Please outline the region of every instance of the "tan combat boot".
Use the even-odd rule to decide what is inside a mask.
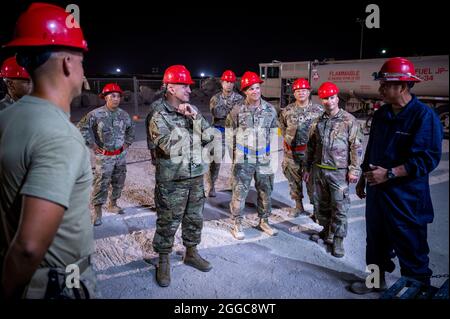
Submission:
[[[122,208],[117,205],[117,199],[112,200],[111,198],[110,203],[108,207],[108,210],[113,213],[124,214]]]
[[[317,242],[321,239],[327,244],[332,245],[334,241],[334,235],[332,231],[331,230],[330,226],[327,226],[323,228],[319,233],[313,234],[310,236],[310,240]]]
[[[159,256],[159,261],[158,266],[156,269],[156,280],[160,287],[166,287],[170,285],[170,264],[169,255],[166,253],[160,253]]]
[[[290,214],[289,212],[289,217],[295,218],[301,215],[308,216],[309,216],[309,213],[305,210],[303,205],[301,201],[297,202],[296,201],[296,205],[295,209],[291,210]]]
[[[261,218],[259,223],[258,228],[267,234],[271,236],[274,236],[278,234],[278,230],[269,225],[268,218]]]
[[[234,237],[239,240],[243,240],[245,237],[245,235],[243,231],[241,222],[236,220],[234,223],[233,228],[232,226],[231,232]]]
[[[334,236],[333,244],[332,249],[332,255],[338,258],[342,258],[343,257],[345,252],[343,242],[344,238],[336,236]]]
[[[201,271],[206,272],[210,271],[212,269],[212,265],[206,260],[199,255],[196,246],[191,246],[193,247],[187,247],[185,256],[184,261],[185,264],[193,267]]]
[[[95,226],[100,226],[102,223],[102,205],[100,204],[101,205],[96,205],[94,206],[96,218],[95,216],[94,225]]]
[[[361,295],[370,293],[375,292],[382,292],[386,290],[387,290],[387,286],[385,278],[385,272],[381,270],[380,275],[380,284],[379,288],[368,288],[365,281],[359,281],[352,283],[350,287],[350,291],[356,294],[360,294]]]
[[[334,241],[334,234],[332,230],[330,228],[327,233],[327,235],[324,239],[324,241],[326,244],[333,245]]]
[[[209,192],[208,196],[211,197],[216,197],[216,193],[214,185],[212,185],[209,191]]]

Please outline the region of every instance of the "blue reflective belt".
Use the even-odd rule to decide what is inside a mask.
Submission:
[[[216,128],[222,133],[225,133],[225,128],[221,126],[213,126]]]
[[[236,144],[236,147],[245,154],[248,155],[250,154],[248,153],[255,153],[252,155],[260,156],[258,155],[266,154],[270,152],[270,144],[268,144],[264,150],[258,150],[254,151],[249,149],[248,148],[243,146],[239,144]]]

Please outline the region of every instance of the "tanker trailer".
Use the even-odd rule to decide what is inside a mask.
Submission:
[[[379,71],[382,65],[387,59],[381,59],[350,60],[319,62],[312,63],[311,70],[311,83],[314,95],[322,82],[329,81],[336,83],[340,89],[340,93],[341,107],[354,114],[359,117],[368,116],[381,102],[378,91],[379,85],[378,81],[374,81],[373,73]],[[426,103],[436,111],[439,116],[444,128],[445,136],[448,137],[449,127],[449,81],[448,66],[449,58],[446,54],[439,56],[406,57],[415,64],[416,73],[423,81],[417,84],[412,88],[412,92],[422,101]]]

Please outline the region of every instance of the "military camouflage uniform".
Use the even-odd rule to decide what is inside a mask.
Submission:
[[[202,139],[196,140],[193,133],[200,133],[211,126],[199,112],[195,121],[177,112],[164,98],[161,102],[161,109],[155,112],[150,120],[150,132],[151,142],[156,146],[156,170],[155,201],[157,213],[156,231],[153,240],[153,246],[155,251],[161,254],[172,252],[175,234],[181,222],[183,244],[187,247],[197,246],[201,240],[201,232],[203,225],[203,210],[205,199],[203,177],[207,170],[207,166],[201,160],[201,155],[195,154],[192,150],[208,142]],[[183,133],[180,129],[188,130]]]
[[[151,153],[152,164],[156,166],[155,148],[156,148],[151,139],[150,125],[150,121],[154,113],[162,109],[164,104],[163,98],[159,98],[150,105],[149,113],[148,114],[145,121],[145,124],[147,136],[147,146]]]
[[[293,200],[298,204],[302,202],[303,196],[303,174],[305,169],[306,159],[306,146],[309,135],[309,131],[314,120],[320,116],[323,112],[322,106],[311,102],[305,107],[298,106],[297,103],[292,103],[282,110],[279,117],[280,126],[284,140],[283,144],[284,156],[282,166],[284,174],[288,180],[290,188],[290,193]],[[311,203],[313,204],[313,191],[312,178],[306,185],[308,195]]]
[[[134,124],[127,112],[119,108],[115,111],[110,111],[105,105],[90,112],[80,120],[78,127],[86,141],[87,146],[92,148],[96,145],[103,150],[110,151],[115,151],[125,146],[128,147],[133,143],[135,137],[134,130]],[[117,200],[120,196],[125,183],[126,173],[126,158],[127,150],[125,150],[117,155],[111,155],[95,154],[96,159],[94,183],[92,197],[92,204],[95,206],[104,204],[107,199],[109,186],[111,183],[112,189],[111,200]]]
[[[9,106],[15,102],[10,96],[9,94],[6,94],[4,98],[1,100],[0,101],[0,111],[1,111],[5,109]]]
[[[362,133],[360,125],[354,117],[354,116],[341,109],[334,117],[330,117],[327,113],[323,113],[313,124],[310,137],[308,142],[307,157],[307,167],[309,172],[314,165],[313,175],[314,191],[314,204],[317,208],[316,217],[320,225],[327,229],[330,227],[331,231],[335,236],[343,238],[347,236],[347,214],[350,204],[349,192],[347,176],[348,172],[357,177],[360,175],[360,166],[362,151]]]
[[[225,152],[225,124],[226,118],[229,113],[234,105],[242,103],[244,98],[239,94],[233,91],[229,96],[225,97],[222,92],[218,93],[211,98],[210,103],[210,109],[213,116],[213,125],[221,132],[222,138],[222,150],[221,159],[223,159]],[[219,174],[220,168],[220,162],[212,161],[210,164],[209,174],[210,186],[212,187],[217,179]]]
[[[277,131],[273,129],[278,127],[277,114],[275,109],[272,105],[261,99],[261,105],[256,108],[250,107],[246,101],[233,107],[226,120],[227,133],[226,131],[227,146],[232,148],[230,151],[233,159],[232,174],[232,199],[230,203],[230,209],[233,220],[240,222],[242,218],[241,214],[245,206],[245,201],[249,191],[252,178],[255,178],[255,185],[257,192],[257,213],[260,218],[268,218],[271,212],[271,193],[273,189],[274,177],[273,171],[271,165],[270,145],[271,135]]]

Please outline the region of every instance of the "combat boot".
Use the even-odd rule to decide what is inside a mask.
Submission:
[[[305,210],[303,205],[301,201],[300,201],[296,203],[296,206],[294,210],[293,210],[289,213],[289,217],[295,218],[302,215],[307,216],[309,216],[309,213]]]
[[[193,267],[201,271],[206,272],[210,271],[212,269],[212,265],[206,260],[199,255],[196,246],[191,246],[193,247],[187,247],[185,256],[184,261],[185,264]]]
[[[268,218],[261,218],[258,227],[259,229],[271,236],[274,236],[278,234],[278,230],[269,225]]]
[[[170,264],[169,255],[166,253],[160,253],[159,256],[159,261],[158,266],[156,269],[156,280],[160,287],[166,287],[170,285]]]
[[[319,233],[313,234],[310,236],[310,240],[317,242],[321,239],[327,244],[332,245],[334,241],[334,234],[329,226],[325,226]]]
[[[236,239],[241,240],[245,239],[245,235],[243,231],[241,222],[237,220],[236,220],[231,230],[232,235],[236,238]]]
[[[334,236],[333,244],[332,249],[332,255],[338,258],[342,258],[343,257],[345,252],[343,242],[344,238],[336,236]]]
[[[386,290],[387,290],[387,285],[385,279],[385,272],[381,270],[380,275],[380,287],[378,288],[368,288],[365,281],[361,281],[353,282],[350,287],[350,291],[356,294],[360,294],[361,295],[370,293],[375,292],[382,292]]]
[[[95,216],[94,225],[95,226],[100,226],[102,223],[102,205],[100,204],[101,205],[96,205],[94,206],[96,218]]]
[[[117,199],[111,199],[109,206],[108,205],[108,210],[113,213],[124,214],[123,209],[117,205]]]
[[[296,218],[296,217],[300,216],[300,212],[297,208],[296,206],[295,208],[294,208],[291,210],[290,211],[288,214],[288,216],[292,218]]]
[[[310,236],[310,240],[315,241],[313,242],[317,242],[321,239],[324,240],[327,235],[327,232],[325,228],[324,229],[319,232],[320,233],[315,233]]]
[[[210,190],[208,196],[211,197],[216,197],[216,193],[214,185],[210,188]]]

